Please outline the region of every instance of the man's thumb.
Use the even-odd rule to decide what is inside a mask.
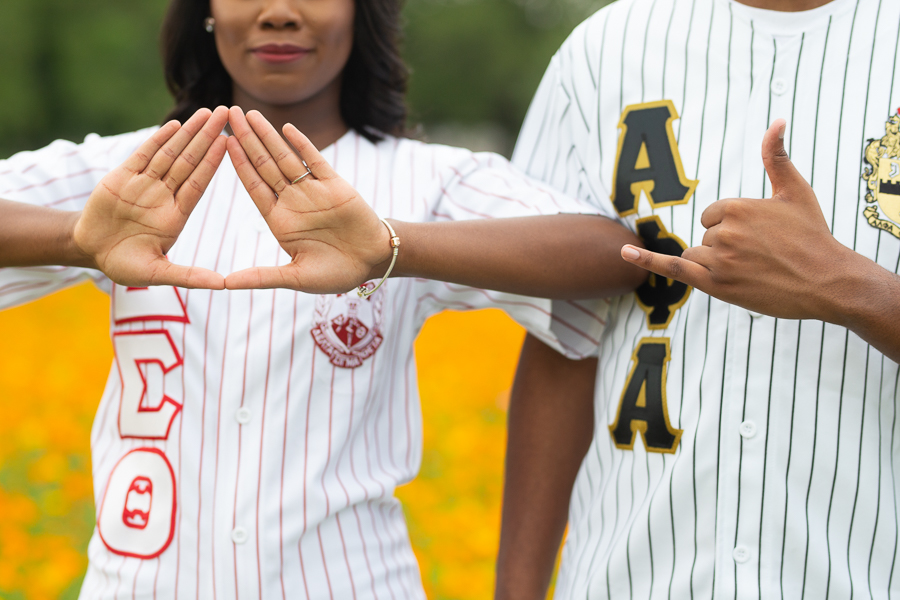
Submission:
[[[765,169],[771,182],[773,197],[780,191],[786,191],[799,184],[805,187],[806,183],[794,166],[784,148],[784,135],[786,124],[785,119],[776,119],[765,133],[762,144],[762,157]],[[787,194],[789,198],[793,194]]]

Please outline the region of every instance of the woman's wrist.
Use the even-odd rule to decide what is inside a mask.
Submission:
[[[402,241],[402,247],[398,248],[397,260],[388,277],[395,277],[402,276],[402,270],[400,266],[407,254],[411,252],[411,247],[409,243],[409,223],[386,217],[385,221],[389,223],[396,235],[392,237],[389,230],[382,223],[380,226],[383,232],[374,245],[383,259],[371,268],[366,281],[377,281],[383,278],[389,269],[393,259],[393,248],[391,240],[395,237]]]
[[[91,268],[95,269],[99,268],[93,257],[83,250],[76,240],[76,230],[82,213],[79,211],[75,212],[66,212],[62,222],[59,246],[64,265],[71,266]]]

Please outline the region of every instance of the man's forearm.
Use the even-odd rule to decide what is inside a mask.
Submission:
[[[853,252],[853,257],[840,277],[840,283],[830,286],[830,290],[823,292],[830,314],[826,315],[826,320],[846,327],[894,361],[900,363],[900,277],[860,254]]]
[[[593,394],[597,360],[574,361],[566,359],[533,337],[527,336],[524,344],[511,397],[500,546],[498,554],[495,600],[543,600],[546,595],[557,553],[566,525],[569,501],[575,478],[593,436]]]
[[[599,216],[562,214],[549,216],[428,223],[391,222],[402,242],[393,275],[420,277],[513,293],[550,298],[569,299],[613,296],[632,291],[647,277],[643,271],[621,259],[620,250],[623,243],[640,243],[633,233],[614,221]]]
[[[51,265],[76,266],[94,266],[88,257],[80,251],[73,241],[72,234],[80,212],[63,211],[0,199],[0,267]]]

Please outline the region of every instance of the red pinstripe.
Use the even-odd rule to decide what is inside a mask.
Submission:
[[[528,209],[532,209],[537,210],[540,215],[544,213],[537,207],[526,203],[519,199],[506,196],[484,190],[472,185],[465,181],[465,177],[456,169],[451,167],[451,170],[460,178],[459,185],[470,189],[483,195],[493,197],[502,200],[516,203]]]
[[[126,557],[122,557],[122,562],[117,570],[116,575],[117,580],[115,590],[113,596],[118,598],[118,591],[121,584],[121,571],[126,561]]]
[[[102,168],[92,167],[76,173],[70,173],[65,175],[51,178],[40,183],[36,183],[17,189],[11,189],[3,190],[0,195],[14,194],[23,192],[28,190],[46,186],[56,182],[61,181],[94,172],[102,172],[105,174],[109,170]]]
[[[366,547],[365,538],[362,529],[361,521],[357,509],[357,504],[354,504],[352,507],[357,524],[361,542],[362,544],[365,561],[370,578],[370,582],[372,593],[375,599],[378,600],[378,596],[376,591],[374,575],[372,571]]]
[[[369,421],[368,417],[371,413],[372,402],[370,402],[374,378],[376,354],[370,360],[371,366],[371,370],[369,378],[369,385],[364,406],[363,428],[366,452],[366,460],[369,479],[378,485],[381,490],[380,497],[386,496],[386,489],[382,482],[374,477],[370,459],[371,453],[369,449],[368,427],[366,425]],[[386,565],[382,539],[375,524],[375,519],[371,504],[367,497],[366,507],[367,505],[372,521],[372,528],[378,542],[379,550],[383,565]],[[378,446],[376,423],[377,423],[377,416],[371,423],[375,439],[376,457],[381,467],[379,444]],[[396,599],[390,582],[390,571],[386,570],[386,582],[392,599]],[[382,472],[385,472],[382,465]]]
[[[161,557],[157,557],[157,566],[156,573],[154,579],[153,594],[154,600],[157,595],[157,587],[160,569],[161,563]]]
[[[364,501],[368,501],[369,496],[368,491],[361,483],[356,475],[353,460],[353,448],[350,442],[353,423],[353,416],[356,396],[355,391],[355,375],[356,369],[350,370],[351,397],[351,401],[348,430],[345,442],[345,447],[350,445],[349,457],[350,471],[353,478],[364,493]],[[359,530],[360,538],[364,556],[372,587],[373,594],[377,600],[377,595],[374,585],[374,577],[368,556],[365,538],[363,535],[361,524],[355,503],[352,506]],[[361,421],[362,426],[365,427],[365,422]]]
[[[183,513],[182,478],[182,447],[184,415],[182,410],[179,421],[178,450],[179,456],[178,461],[177,500],[178,512],[176,528],[177,532],[176,567],[176,597],[177,599],[178,576],[180,560],[181,538],[181,518]],[[219,179],[215,177],[209,190],[209,195],[198,235],[194,254],[190,266],[195,266],[201,245],[208,217]],[[185,374],[187,370],[186,342],[187,322],[182,325],[183,330],[181,354],[183,358],[181,375],[182,391],[182,400],[183,406],[187,401],[187,396],[185,382]],[[188,315],[189,298],[191,290],[185,290],[184,303],[185,314]],[[154,581],[154,600],[156,597],[156,581],[159,575],[161,564],[161,557],[157,563],[156,577]]]
[[[260,495],[262,487],[263,453],[263,446],[267,400],[272,350],[272,340],[274,329],[276,291],[272,289],[272,301],[269,338],[266,372],[264,387],[263,406],[261,417],[260,444],[260,454],[258,472],[257,497],[256,504],[256,528],[258,580],[259,590],[259,599],[263,598],[261,578],[261,564],[259,538],[259,513]]]
[[[352,405],[353,401],[352,380],[353,370],[351,370],[351,411],[349,420],[347,437],[344,444],[341,445],[341,448],[335,462],[335,476],[345,496],[345,506],[335,511],[342,546],[346,565],[350,576],[350,580],[353,591],[354,598],[356,597],[355,586],[353,579],[342,531],[339,519],[339,512],[345,508],[350,506],[350,498],[347,490],[340,477],[340,465],[343,454],[347,449],[352,427]],[[329,419],[329,425],[331,425],[331,419]],[[324,480],[324,471],[323,473],[323,482]]]
[[[529,188],[533,189],[537,192],[546,195],[554,204],[557,208],[561,208],[557,200],[556,195],[552,193],[548,190],[542,187],[535,185],[533,181],[523,176],[521,172],[514,169],[510,163],[505,163],[505,170],[514,176],[517,180],[526,184]],[[593,210],[587,205],[579,201],[579,203],[583,205],[586,210],[593,212]]]
[[[493,216],[473,210],[459,203],[447,192],[446,187],[441,188],[442,193],[442,197],[446,197],[448,201],[458,207],[459,209],[483,219],[492,219]]]
[[[132,599],[136,598],[136,587],[139,576],[140,571],[145,561],[140,559],[139,562],[138,567],[135,573],[133,582],[132,591]],[[157,559],[158,561],[158,556]]]
[[[526,306],[551,317],[551,319],[559,323],[573,332],[594,344],[600,343],[585,332],[559,317],[551,312],[549,312],[538,306],[527,302],[508,300],[499,300],[493,296],[494,292],[476,288],[466,288],[445,282],[441,282],[444,287],[453,292],[464,291],[473,291],[483,295],[497,305]]]
[[[81,198],[90,196],[93,190],[92,188],[91,190],[70,196],[57,200],[47,203],[42,205],[47,208],[55,206],[63,203],[69,201]]]
[[[20,169],[10,169],[6,171],[0,172],[0,176],[3,176],[18,172],[18,173],[23,174],[38,166],[40,162],[36,163],[33,163],[27,167]],[[75,149],[60,155],[55,160],[68,157],[78,154],[80,151],[80,149]]]
[[[343,533],[340,521],[340,514],[338,511],[335,516],[343,551],[344,558],[348,573],[351,586],[352,595],[355,600],[357,598],[354,579],[353,578],[353,571],[350,565]]]
[[[254,293],[258,290],[250,290],[247,329],[247,339],[245,348],[242,380],[240,408],[244,406],[245,401],[247,370],[251,332]],[[243,426],[238,426],[237,461],[235,476],[235,488],[233,506],[233,513],[232,530],[237,526],[236,522],[241,462],[242,434]],[[239,599],[238,567],[237,560],[237,544],[233,544],[235,588],[235,597]],[[261,236],[258,232],[251,266],[257,266],[257,258]],[[218,472],[218,453],[217,451],[216,472]],[[217,448],[219,438],[217,433]],[[221,418],[221,405],[220,407],[220,420]]]
[[[332,371],[331,384],[329,396],[328,439],[326,462],[322,472],[321,483],[326,503],[326,518],[331,515],[330,504],[330,500],[325,482],[325,477],[331,461],[332,435],[333,396],[336,367],[332,364]],[[321,537],[321,520],[317,527],[317,533],[319,541],[319,546],[330,594],[333,597],[327,562]],[[346,558],[346,547],[343,540],[343,536],[341,536],[342,549]],[[349,573],[349,562],[347,565]]]
[[[397,531],[396,527],[391,527],[394,535],[393,551],[394,564],[398,565],[402,563],[399,558],[401,552],[401,548],[406,537],[402,531]],[[388,524],[393,522],[392,516],[395,510],[398,510],[397,506],[393,504],[386,515],[381,510],[385,525],[385,529],[388,530]],[[405,598],[412,598],[410,591],[406,584],[402,575],[398,574],[398,579],[403,590]]]
[[[386,566],[387,562],[385,558],[383,545],[380,534],[378,532],[375,516],[371,503],[367,503],[368,508],[372,522],[373,531],[375,532],[379,542],[379,548],[382,564]],[[393,600],[397,599],[390,581],[391,570],[386,568],[385,570],[386,584]]]
[[[211,310],[214,294],[210,291],[204,331],[203,391],[202,398],[198,473],[197,523],[197,559],[196,588],[195,597],[199,597],[200,545],[201,538],[200,532],[202,509],[202,484],[203,462],[205,443],[205,427],[207,388],[207,362],[209,357],[208,346],[208,336]],[[235,176],[233,191],[221,237],[219,249],[214,264],[214,270],[217,271],[224,243],[227,236],[229,223],[238,189],[238,180]],[[224,376],[224,362],[227,351],[227,340],[230,317],[230,295],[229,293],[227,304],[225,340],[223,344],[223,378]],[[212,551],[212,564],[213,598],[215,598],[215,527],[213,527],[211,539]],[[178,570],[180,566],[180,561],[176,568],[176,600],[178,591]],[[235,252],[233,252],[230,269],[233,269]],[[219,405],[221,403],[221,390],[222,386],[220,381]],[[213,504],[215,504],[215,483],[214,485]],[[218,424],[217,426],[217,454],[218,452]]]
[[[576,309],[597,321],[598,322],[603,325],[606,325],[606,321],[594,312],[587,309],[580,305],[576,302],[572,301],[566,301],[566,303]]]
[[[393,406],[395,375],[393,368],[390,373],[390,381],[389,394],[386,402],[388,409],[388,458],[393,469],[399,474],[399,470],[394,459],[393,444]],[[395,362],[397,350],[397,340],[396,336],[392,336],[390,340],[386,340],[391,349],[390,354]],[[405,313],[398,313],[396,304],[398,293],[391,294],[392,312],[391,317],[396,319],[398,315]],[[393,282],[384,286],[385,294],[395,287],[400,287],[403,283],[396,280],[397,286],[393,286]]]
[[[284,427],[283,436],[283,445],[281,461],[281,465],[279,515],[279,531],[280,579],[283,599],[286,599],[286,593],[284,581],[284,562],[283,519],[284,497],[283,498],[284,484],[284,475],[286,459],[286,446],[289,417],[290,394],[291,384],[291,375],[293,372],[293,367],[295,344],[297,336],[296,324],[297,310],[297,303],[298,293],[293,294],[293,318],[291,332],[291,348],[289,358],[289,367],[287,375],[287,387],[285,399]]]
[[[50,281],[42,281],[33,283],[17,282],[4,287],[16,287],[16,289],[8,289],[6,290],[0,289],[0,297],[8,294],[17,293],[46,286],[53,285],[54,282]]]
[[[329,575],[327,561],[325,557],[322,538],[321,535],[321,522],[319,522],[316,527],[320,550],[327,584],[329,592],[329,597],[334,600],[334,597]]]
[[[410,404],[409,381],[409,366],[414,354],[410,351],[407,356],[404,368],[404,396],[407,440],[406,459],[407,471],[414,472],[411,460],[411,450],[413,445],[411,428],[410,423]]]
[[[315,358],[317,353],[313,350],[312,354],[310,372],[310,385],[307,402],[306,421],[306,429],[304,439],[303,499],[303,529],[298,544],[298,549],[300,557],[301,571],[307,596],[309,598],[309,593],[303,564],[302,545],[302,541],[308,527],[307,484],[308,480],[307,473],[310,411],[313,387],[315,380]]]

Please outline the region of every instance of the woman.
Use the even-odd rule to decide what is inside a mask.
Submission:
[[[501,158],[403,139],[405,73],[396,48],[399,5],[388,0],[174,0],[164,28],[167,77],[178,101],[173,116],[185,122],[108,138],[90,137],[81,145],[59,142],[0,164],[0,265],[26,267],[0,270],[0,306],[19,303],[89,277],[112,293],[111,332],[116,358],[93,428],[92,445],[97,521],[81,596],[395,598],[424,597],[394,487],[414,477],[422,451],[412,342],[426,317],[444,308],[502,307],[542,339],[577,354],[595,343],[591,333],[574,329],[560,315],[567,305],[479,290],[466,285],[561,298],[618,293],[636,286],[641,276],[617,258],[621,244],[636,241],[625,229],[600,217],[556,214],[580,212],[581,205],[521,176]],[[300,154],[293,152],[270,122],[278,126]],[[393,263],[393,279],[376,288]],[[219,134],[228,124],[234,135],[226,140]],[[528,217],[490,220],[475,217]]]

